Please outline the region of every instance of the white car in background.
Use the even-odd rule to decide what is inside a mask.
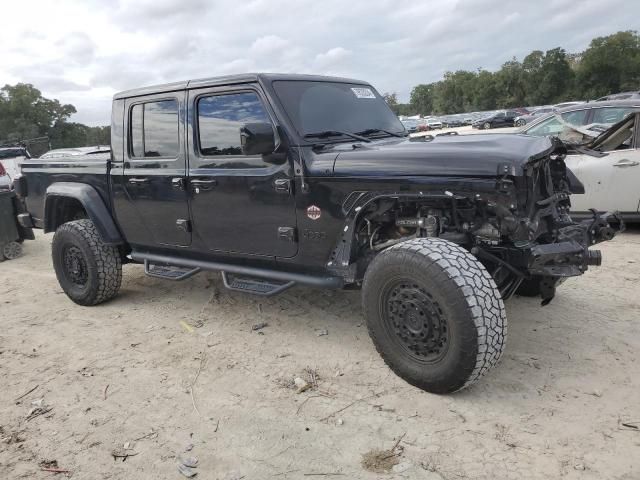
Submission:
[[[595,208],[599,211],[619,211],[626,222],[640,222],[640,111],[636,111],[598,137],[588,145],[587,153],[580,152],[580,147],[568,154],[565,161],[569,168],[585,186],[585,194],[571,195],[572,213],[577,216],[588,212],[590,208]]]
[[[13,146],[6,146],[0,147],[0,189],[7,189],[11,188],[13,181],[21,174],[20,169],[23,161],[30,157],[25,147],[18,145]]]
[[[590,207],[602,212],[618,210],[626,221],[640,222],[640,137],[639,128],[640,100],[622,100],[624,101],[591,102],[559,110],[528,125],[517,133],[539,136],[556,135],[567,144],[586,145],[586,150],[578,146],[566,156],[566,164],[584,185],[586,194],[575,194],[571,197],[572,215],[579,217],[589,213]]]

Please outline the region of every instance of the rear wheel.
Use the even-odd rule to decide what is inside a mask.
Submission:
[[[70,299],[80,305],[89,306],[98,304],[113,298],[118,292],[121,284],[122,274],[122,265],[118,247],[105,245],[102,241],[92,221],[87,218],[66,223],[57,229],[53,239],[52,248],[52,257],[55,271],[60,285]]]
[[[472,384],[498,363],[505,346],[507,325],[504,305],[494,281],[484,266],[465,250],[456,244],[437,238],[420,238],[401,243],[384,251],[373,260],[365,275],[363,287],[363,305],[370,335],[379,353],[394,372],[413,385],[433,393],[451,393]]]
[[[519,120],[515,122],[515,126],[520,127],[524,126],[527,123],[523,120]]]
[[[22,253],[22,245],[18,241],[14,241],[10,242],[3,246],[2,251],[0,255],[9,260],[17,259]]]

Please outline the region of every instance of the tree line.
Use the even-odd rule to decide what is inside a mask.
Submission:
[[[560,47],[543,52],[538,50],[532,51],[519,62],[515,57],[503,64],[498,71],[492,72],[480,68],[476,71],[459,70],[445,73],[444,78],[437,82],[416,85],[412,90],[409,104],[399,104],[396,93],[386,93],[384,97],[397,115],[437,115],[551,104],[574,100],[593,100],[608,94],[631,90],[640,90],[640,35],[635,31],[621,31],[611,35],[594,38],[587,49],[580,53],[568,53]]]
[[[15,85],[5,85],[0,91],[0,144],[25,142],[29,145],[31,139],[48,137],[48,141],[42,142],[33,142],[33,146],[30,150],[32,154],[41,154],[49,148],[68,148],[99,145],[108,145],[110,141],[110,126],[90,127],[80,123],[68,121],[69,117],[76,112],[76,108],[70,104],[62,104],[56,99],[52,100],[43,97],[41,92],[31,84],[19,83]]]

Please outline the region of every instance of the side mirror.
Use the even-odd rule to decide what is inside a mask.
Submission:
[[[275,149],[275,138],[273,126],[269,123],[248,123],[243,125],[240,129],[241,150],[243,155],[267,155],[273,153]]]

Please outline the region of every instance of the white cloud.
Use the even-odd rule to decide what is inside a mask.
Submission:
[[[286,47],[289,42],[281,37],[276,35],[268,35],[257,38],[253,43],[250,48],[252,52],[254,52],[259,55],[274,53],[280,51]]]
[[[248,0],[240,3],[235,0],[57,0],[53,2],[25,0],[3,3],[2,12],[5,21],[0,32],[0,78],[3,83],[31,82],[46,95],[77,107],[73,120],[95,124],[109,123],[109,97],[118,90],[171,81],[251,71],[277,71],[351,76],[372,82],[381,91],[395,91],[406,101],[413,85],[438,80],[446,70],[486,68],[495,69],[515,55],[521,58],[534,49],[545,50],[559,46],[574,52],[585,48],[592,37],[635,28],[640,14],[640,2],[612,0],[550,0],[542,6],[537,2],[505,2],[501,0],[354,0],[346,3],[340,0]]]
[[[314,61],[314,66],[320,69],[330,69],[341,66],[340,65],[353,54],[351,51],[342,47],[337,47],[329,49],[327,52],[317,54]]]

